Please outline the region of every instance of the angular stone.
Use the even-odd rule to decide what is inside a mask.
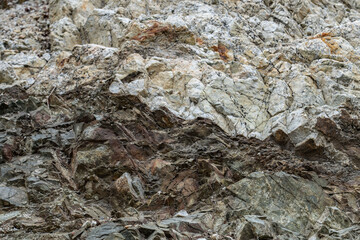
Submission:
[[[120,225],[113,222],[108,222],[94,228],[89,232],[86,238],[86,240],[90,240],[105,239],[105,238],[113,233],[115,233],[119,232],[125,228],[121,226]]]
[[[275,84],[274,88],[271,92],[269,99],[269,113],[273,116],[286,110],[290,107],[291,99],[292,95],[291,94],[291,90],[285,81],[278,80]]]
[[[330,55],[330,48],[320,39],[311,39],[313,40],[306,41],[301,44],[298,46],[298,50],[301,55],[301,56],[310,61],[321,58],[327,55]]]
[[[27,192],[21,189],[12,187],[8,187],[0,186],[0,200],[15,206],[20,207],[24,207],[27,205],[28,201],[28,197]]]
[[[255,215],[245,215],[244,217],[246,221],[238,226],[237,229],[236,235],[239,240],[262,238],[266,239],[267,238],[279,237],[278,229],[276,229],[276,225],[271,223],[267,221],[265,217],[263,217]]]
[[[133,177],[128,173],[124,173],[121,177],[116,180],[114,184],[116,190],[120,195],[123,199],[129,198],[134,198],[139,200],[143,200],[144,198],[144,190],[141,182],[139,178],[137,177]]]
[[[109,47],[119,47],[126,33],[126,29],[131,19],[123,18],[117,15],[115,11],[109,10],[95,9],[92,13],[88,18],[84,26],[84,33],[88,43],[101,45]]]
[[[100,145],[98,146],[90,149],[86,149],[80,150],[77,152],[76,159],[78,166],[83,166],[81,167],[89,168],[99,166],[108,163],[110,154],[110,150],[108,146],[104,145]]]
[[[13,219],[19,216],[19,214],[20,216],[22,212],[20,211],[10,211],[12,212],[8,212],[1,214],[0,215],[0,224],[1,224],[11,219]]]
[[[287,229],[304,234],[308,234],[311,228],[309,230],[309,223],[314,224],[319,218],[326,208],[328,206],[334,205],[334,202],[323,192],[322,188],[315,183],[296,176],[280,172],[269,174],[260,172],[256,172],[249,175],[249,177],[229,186],[228,189],[243,201],[244,206],[250,206],[253,213],[265,215],[272,221]]]
[[[51,25],[51,34],[50,36],[52,49],[55,50],[64,50],[71,51],[75,45],[79,44],[82,42],[80,37],[80,33],[78,29],[69,18],[66,17],[59,20]]]
[[[19,72],[23,71],[22,70],[22,68],[26,68],[25,69],[29,67],[32,68],[43,68],[46,63],[46,61],[42,58],[41,58],[34,53],[28,53],[20,52],[22,53],[15,54],[10,56],[6,58],[6,61],[12,65],[13,65],[14,69],[15,69]]]
[[[12,84],[17,78],[17,77],[12,67],[8,63],[1,61],[0,62],[0,84],[3,83],[8,84]]]

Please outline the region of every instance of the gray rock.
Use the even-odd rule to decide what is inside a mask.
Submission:
[[[50,36],[52,49],[55,50],[66,50],[71,51],[75,45],[79,44],[82,42],[80,37],[80,33],[78,29],[69,18],[66,17],[59,20],[51,25],[51,32]]]
[[[355,1],[336,3],[336,7],[306,2],[279,1],[279,7],[269,1],[258,1],[254,4],[241,1],[234,3],[225,0],[222,4],[212,4],[208,1],[175,2],[119,1],[89,1],[82,3],[71,0],[51,1],[51,22],[53,27],[65,19],[59,30],[53,29],[54,41],[66,41],[62,44],[52,44],[59,50],[69,50],[77,43],[91,43],[119,48],[123,60],[116,68],[107,61],[100,68],[115,70],[100,75],[98,62],[87,63],[87,67],[81,70],[69,62],[65,71],[56,71],[55,61],[41,74],[41,83],[29,91],[40,93],[51,91],[52,86],[57,85],[57,92],[63,93],[74,90],[75,86],[85,86],[89,89],[95,89],[98,84],[110,78],[109,93],[119,96],[133,95],[139,98],[152,109],[167,108],[179,117],[188,120],[200,117],[211,119],[230,135],[242,135],[264,139],[270,136],[279,129],[290,136],[290,142],[295,145],[312,138],[330,154],[331,150],[325,139],[319,140],[319,133],[314,129],[315,119],[325,112],[335,118],[339,106],[349,103],[358,106],[359,90],[358,68],[359,64],[358,36],[360,15],[357,11]],[[85,47],[77,47],[71,57],[87,59],[106,58],[91,51],[84,52]],[[350,6],[354,8],[350,12],[344,11]],[[82,79],[76,85],[72,79]],[[298,116],[302,124],[295,124]]]
[[[3,61],[0,61],[0,83],[11,84],[17,79],[17,77],[11,65]]]
[[[4,206],[0,215],[0,239],[7,239],[141,239],[256,239],[330,239],[357,239],[360,234],[359,221],[359,165],[360,51],[360,0],[324,0],[320,1],[282,0],[195,0],[191,1],[141,0],[60,0],[9,1],[9,8],[0,10],[0,178],[4,186],[0,187],[0,201]],[[21,212],[13,212],[13,206],[23,207]],[[273,145],[272,138],[282,146]],[[85,116],[78,116],[78,112],[86,112]]]
[[[42,68],[46,63],[46,61],[38,56],[37,55],[36,53],[27,53],[21,52],[7,57],[6,60],[9,64],[13,65],[14,68],[17,68],[21,70],[21,68],[25,68],[26,69],[27,67],[34,68]]]
[[[257,172],[250,174],[250,176],[228,187],[228,189],[238,196],[243,202],[244,207],[248,206],[254,214],[259,214],[264,215],[270,220],[285,228],[305,235],[309,234],[312,230],[310,226],[316,223],[327,207],[335,204],[323,191],[322,188],[315,183],[298,177],[281,172],[269,174]]]
[[[92,229],[88,234],[88,235],[86,238],[86,240],[92,240],[107,239],[107,237],[113,233],[117,233],[124,229],[124,227],[120,226],[121,225],[111,222],[107,223],[105,223]]]
[[[330,48],[320,39],[315,39],[307,41],[299,45],[298,50],[301,55],[306,59],[310,61],[324,57],[327,55],[330,55]]]
[[[11,219],[18,217],[22,212],[20,211],[13,211],[11,212],[7,212],[3,214],[0,214],[0,224],[1,224]]]
[[[92,14],[87,20],[84,26],[84,31],[85,37],[88,41],[88,43],[101,45],[109,47],[120,47],[126,32],[127,32],[127,27],[130,23],[130,19],[124,18],[117,15],[115,11],[107,10],[95,9]]]
[[[0,200],[4,201],[12,205],[19,207],[23,207],[27,205],[28,201],[28,197],[27,193],[23,190],[18,188],[8,187],[1,186],[0,189]]]

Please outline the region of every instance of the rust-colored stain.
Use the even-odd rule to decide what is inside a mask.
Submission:
[[[196,39],[196,43],[199,45],[203,45],[204,43],[204,42],[201,38],[197,37]]]
[[[322,32],[324,33],[320,33],[314,36],[309,38],[310,39],[322,38],[327,37],[332,37],[335,35],[331,32]]]
[[[87,7],[88,1],[89,0],[85,0],[85,2],[84,0],[81,6],[82,10],[84,10],[85,11]]]
[[[154,37],[157,35],[159,35],[165,33],[172,33],[173,31],[172,27],[171,26],[162,24],[158,22],[154,22],[154,24],[150,27],[146,29],[141,33],[140,33],[131,39],[136,40],[142,42],[148,39],[149,38]]]
[[[217,45],[219,46],[213,46],[210,48],[214,51],[218,52],[220,56],[223,61],[227,62],[229,59],[230,58],[228,54],[229,50],[222,44]]]
[[[339,48],[339,45],[333,40],[334,34],[331,32],[322,32],[324,33],[320,33],[314,36],[309,38],[310,39],[321,39],[330,49],[332,54],[333,53]]]

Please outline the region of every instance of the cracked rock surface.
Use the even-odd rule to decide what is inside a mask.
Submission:
[[[345,239],[358,240],[360,235],[360,2],[356,0],[239,0],[195,0],[191,1],[157,0],[7,0],[0,3],[0,235],[2,239],[303,239]]]

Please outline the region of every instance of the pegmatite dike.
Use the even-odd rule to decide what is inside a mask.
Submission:
[[[360,5],[359,1],[291,1],[287,0],[269,1],[232,1],[228,0],[218,1],[139,1],[135,0],[121,1],[110,0],[106,1],[95,0],[89,1],[55,0],[50,2],[50,38],[53,57],[38,75],[35,83],[27,90],[31,93],[47,95],[55,85],[57,94],[65,94],[81,87],[92,90],[106,86],[110,94],[127,95],[136,95],[153,109],[165,107],[182,119],[209,118],[231,135],[241,135],[263,139],[273,135],[279,143],[287,142],[304,151],[326,148],[325,154],[328,158],[348,164],[354,160],[334,145],[316,125],[320,119],[329,119],[337,125],[337,119],[346,114],[357,120],[359,116],[358,111],[360,104]]]

